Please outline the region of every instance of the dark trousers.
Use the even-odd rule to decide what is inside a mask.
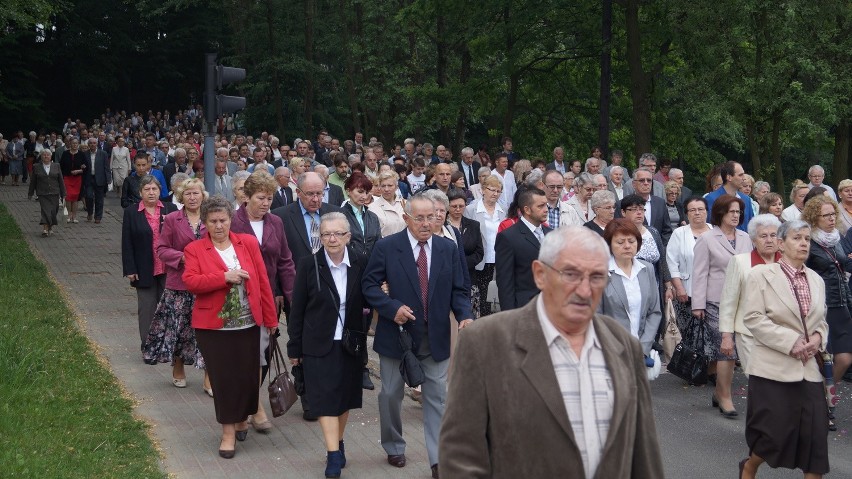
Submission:
[[[85,199],[86,210],[90,218],[93,214],[96,220],[101,220],[103,215],[104,198],[107,190],[106,186],[91,185]]]

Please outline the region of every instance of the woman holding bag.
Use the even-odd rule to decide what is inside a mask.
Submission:
[[[307,397],[312,413],[318,416],[327,451],[326,478],[339,478],[346,461],[343,438],[350,410],[360,408],[362,403],[362,355],[352,355],[351,342],[357,342],[366,349],[366,335],[363,326],[363,300],[360,285],[365,264],[363,258],[348,247],[351,235],[349,221],[343,213],[333,212],[321,216],[320,231],[321,247],[314,255],[302,259],[297,268],[291,313],[288,323],[287,353],[293,365],[302,364]]]
[[[754,479],[760,465],[765,462],[774,468],[802,469],[806,478],[819,478],[829,471],[827,436],[828,432],[828,410],[824,395],[823,378],[816,357],[826,345],[828,326],[825,320],[826,289],[823,281],[817,273],[804,265],[810,252],[811,228],[802,220],[789,220],[778,228],[777,234],[782,255],[778,262],[770,265],[757,265],[751,271],[749,288],[746,295],[746,311],[744,323],[754,336],[755,344],[746,371],[749,375],[746,432],[749,456],[739,463],[740,478]]]

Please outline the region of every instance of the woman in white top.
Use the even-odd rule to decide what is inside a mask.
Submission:
[[[805,197],[809,191],[809,186],[800,180],[796,180],[793,185],[791,190],[790,197],[791,205],[782,211],[782,215],[783,221],[799,220],[804,206],[804,201]]]
[[[478,200],[482,198],[483,195],[482,190],[482,183],[486,177],[490,176],[491,172],[490,168],[483,166],[478,171],[478,179],[479,183],[470,186],[469,191],[472,193],[474,200]]]
[[[125,179],[128,175],[131,169],[130,156],[130,150],[125,146],[125,142],[123,137],[119,137],[116,144],[113,148],[111,153],[110,166],[114,188],[119,198],[121,198],[122,193],[121,189]]]
[[[696,240],[700,235],[710,230],[713,226],[706,222],[708,213],[706,200],[701,197],[690,197],[684,207],[688,221],[687,225],[675,229],[666,248],[667,262],[676,299],[675,308],[677,312],[677,319],[678,327],[682,329],[688,324],[692,314],[691,301],[691,279],[694,256],[693,252]]]
[[[468,205],[463,216],[479,222],[484,248],[484,258],[475,268],[475,272],[471,282],[476,286],[479,292],[480,317],[491,314],[490,304],[487,303],[488,286],[494,277],[495,257],[495,243],[499,225],[506,217],[506,211],[499,205],[498,201],[503,191],[503,183],[499,177],[491,175],[487,177],[481,182],[483,197]]]
[[[403,215],[404,201],[398,193],[398,175],[392,172],[383,172],[377,177],[376,182],[380,196],[373,196],[373,201],[369,204],[368,209],[378,217],[381,230],[382,238],[399,232],[406,228],[406,224]]]
[[[842,235],[847,235],[847,230],[852,227],[852,180],[848,179],[844,179],[839,183],[837,191],[840,202],[839,205],[839,210],[840,214],[838,217],[837,228]]]
[[[659,290],[652,265],[636,257],[643,238],[639,230],[630,219],[620,218],[609,222],[604,231],[604,238],[610,247],[611,255],[609,263],[609,274],[610,278],[597,311],[615,319],[640,341],[644,354],[649,356],[661,319],[661,315]]]

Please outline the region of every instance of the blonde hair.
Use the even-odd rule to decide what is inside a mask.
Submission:
[[[243,186],[244,193],[249,199],[258,192],[262,192],[273,195],[278,185],[274,178],[266,171],[261,169],[253,172],[246,180]]]
[[[790,195],[790,200],[791,204],[795,204],[795,199],[797,191],[801,189],[809,189],[808,185],[798,179],[793,182]]]
[[[209,193],[205,189],[203,181],[199,178],[190,178],[185,180],[179,184],[175,192],[175,197],[179,203],[184,203],[183,197],[185,190],[193,188],[197,188],[201,191],[202,195],[202,200],[207,200],[209,197]]]
[[[803,209],[801,215],[801,219],[811,225],[812,229],[816,229],[819,217],[822,215],[821,210],[823,205],[828,204],[832,205],[835,214],[839,214],[838,204],[832,199],[827,196],[818,193],[817,195],[808,200]]]

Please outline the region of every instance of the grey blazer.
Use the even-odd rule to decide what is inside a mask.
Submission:
[[[638,277],[641,294],[641,314],[638,339],[642,345],[643,353],[647,355],[650,351],[661,320],[660,296],[653,265],[643,260],[637,258],[645,267],[639,272]],[[610,270],[610,278],[598,309],[598,313],[612,317],[628,331],[631,331],[630,320],[628,314],[629,305],[624,283],[624,278]]]
[[[749,253],[753,250],[753,244],[747,233],[736,229],[736,248],[733,248],[719,227],[715,227],[699,236],[693,250],[694,254],[692,279],[692,310],[704,310],[707,302],[720,303],[728,264],[736,254]]]
[[[583,464],[536,309],[536,298],[521,308],[478,319],[461,333],[454,355],[445,411],[439,440],[440,474],[447,478],[484,479],[563,477],[569,471],[583,471]],[[652,408],[650,389],[640,343],[612,319],[602,315],[595,315],[592,320],[611,377],[614,396],[609,432],[602,447],[600,463],[593,479],[628,478],[663,478],[664,472]],[[518,414],[518,411],[535,411],[535,414]]]
[[[58,195],[61,199],[66,196],[66,191],[60,167],[58,163],[51,163],[49,176],[47,175],[41,162],[33,165],[29,189],[28,196],[32,197],[34,193],[40,196]]]

